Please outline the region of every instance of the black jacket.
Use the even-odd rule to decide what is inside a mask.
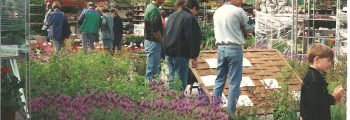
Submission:
[[[304,78],[302,87],[301,88],[300,112],[302,119],[304,120],[331,120],[330,107],[332,105],[334,105],[335,101],[333,95],[329,94],[327,88],[328,84],[325,80],[324,76],[317,70],[315,68],[309,67],[307,73]]]
[[[122,20],[120,16],[115,16],[113,20],[114,20],[113,30],[115,35],[114,34],[115,40],[120,40],[122,38],[123,32],[123,25]]]
[[[165,54],[169,56],[176,57],[182,57],[195,58],[199,56],[201,40],[201,31],[197,20],[194,15],[190,12],[190,10],[186,8],[182,8],[180,11],[174,12],[174,13],[170,15],[165,27],[163,38],[164,38],[163,47]]]

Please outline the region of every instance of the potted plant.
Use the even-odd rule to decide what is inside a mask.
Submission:
[[[21,100],[20,96],[23,94],[19,92],[20,87],[21,88],[24,88],[24,82],[19,80],[16,76],[13,75],[11,71],[11,67],[9,65],[9,61],[7,60],[3,60],[2,63],[3,63],[1,67],[1,119],[6,120],[15,120],[15,114],[17,110],[18,110],[25,105],[24,104]]]

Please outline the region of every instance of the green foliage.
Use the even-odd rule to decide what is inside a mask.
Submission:
[[[115,91],[118,93],[127,95],[133,98],[137,98],[147,90],[147,86],[140,84],[140,77],[137,78],[138,81],[130,80],[129,75],[131,62],[128,56],[124,55],[116,58],[106,53],[105,54],[95,53],[90,53],[86,55],[80,52],[75,54],[68,53],[64,53],[60,56],[53,56],[48,63],[44,63],[36,61],[31,61],[30,70],[31,81],[32,87],[32,97],[39,96],[46,92],[50,95],[56,92],[73,96],[77,93],[84,94],[94,91],[100,92],[107,91]]]
[[[214,27],[212,23],[203,22],[201,23],[200,24],[200,25],[202,33],[202,49],[213,49],[215,46],[215,40],[214,31]]]
[[[254,37],[253,36],[249,36],[246,41],[244,45],[245,50],[246,49],[249,48],[253,48],[254,46]]]
[[[146,67],[146,62],[147,54],[143,51],[137,51],[130,54],[131,58],[133,70],[134,71],[139,75],[143,75],[141,76],[145,75]]]
[[[24,81],[20,81],[17,77],[13,75],[11,70],[10,69],[10,65],[8,60],[4,60],[0,62],[2,62],[1,71],[1,97],[6,99],[1,99],[1,108],[10,108],[14,110],[19,110],[24,104],[21,100],[20,96],[23,94],[19,92],[20,87],[21,88],[23,88],[25,87],[24,83],[25,85]],[[4,72],[8,70],[10,71],[6,72]]]
[[[309,66],[309,63],[308,62],[306,63],[299,62],[294,60],[289,60],[287,61],[290,66],[297,75],[301,78],[303,78],[305,75]]]
[[[294,97],[293,98],[289,92],[288,86],[285,84],[283,84],[281,89],[280,91],[276,91],[274,94],[275,97],[279,99],[278,100],[275,105],[275,110],[273,114],[274,119],[277,120],[295,120],[299,117],[297,117],[297,113],[298,101],[296,101]]]
[[[330,83],[328,87],[328,91],[329,90],[331,94],[335,88],[340,85],[344,85],[346,84],[347,68],[347,61],[346,56],[338,56],[338,62],[333,65],[326,73],[326,81]]]
[[[331,106],[331,119],[334,120],[345,120],[346,118],[346,104],[342,103],[340,104],[338,104]]]
[[[276,40],[272,42],[272,48],[275,49],[276,49],[281,52],[285,52],[289,47],[288,43],[286,42],[288,41],[282,40]]]
[[[132,42],[133,42],[137,44],[139,48],[140,46],[139,45],[144,41],[144,36],[129,35],[125,37],[124,40],[124,44],[129,45],[131,41]]]
[[[281,89],[275,91],[273,95],[276,99],[277,97],[277,101],[274,105],[275,110],[273,114],[274,119],[277,120],[295,120],[297,119],[297,115],[296,113],[298,105],[299,100],[298,102],[292,95],[290,92],[291,92],[288,87],[288,83],[293,82],[298,82],[297,79],[292,79],[294,78],[294,74],[290,69],[288,66],[284,66],[283,68],[282,66],[281,74],[277,77],[278,81],[281,81],[278,83],[284,83],[282,84],[281,85]]]
[[[30,4],[35,4],[39,5],[44,3],[44,0],[30,0]]]

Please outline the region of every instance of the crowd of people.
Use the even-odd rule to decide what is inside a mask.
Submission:
[[[81,40],[83,44],[83,49],[84,53],[88,53],[89,49],[94,50],[97,43],[102,40],[103,45],[103,49],[113,55],[117,46],[118,51],[122,50],[121,49],[123,33],[123,25],[121,17],[118,14],[118,10],[114,8],[108,8],[107,6],[101,7],[97,9],[96,5],[92,2],[87,2],[87,9],[83,10],[79,16],[78,20],[78,24],[80,28]],[[67,20],[64,15],[64,13],[60,10],[61,8],[59,1],[53,1],[51,9],[49,8],[44,21],[45,25],[44,24],[43,30],[48,29],[48,35],[49,39],[53,41],[56,49],[56,53],[59,54],[63,45],[65,37],[66,38],[71,34],[69,26]]]
[[[168,86],[172,88],[177,77],[182,81],[182,90],[184,91],[187,85],[189,67],[197,68],[197,60],[200,54],[200,47],[202,39],[202,34],[196,15],[199,8],[199,0],[177,0],[175,5],[177,10],[168,16],[158,8],[163,4],[164,0],[152,0],[145,10],[144,17],[144,22],[145,26],[144,31],[144,45],[147,56],[146,78],[149,81],[155,80],[159,74],[159,69],[162,57],[162,52],[164,52],[166,61],[169,69]],[[240,84],[242,79],[243,47],[245,33],[253,32],[254,28],[254,22],[248,17],[246,13],[241,7],[243,0],[230,0],[216,10],[213,16],[214,30],[218,56],[217,57],[217,76],[211,100],[213,104],[220,104],[225,83],[228,82],[229,87],[227,108],[227,112],[230,116],[234,116],[236,109],[236,105],[240,92]],[[301,117],[305,120],[330,120],[330,106],[340,100],[343,90],[341,87],[336,88],[333,94],[329,94],[327,88],[327,83],[324,79],[322,72],[326,70],[330,67],[334,55],[330,48],[321,44],[315,44],[308,49],[307,56],[311,64],[305,77],[304,82],[301,88],[301,96],[300,107]],[[78,22],[80,29],[84,52],[87,53],[89,48],[94,49],[94,43],[102,39],[104,49],[113,54],[116,45],[120,51],[122,35],[122,21],[115,8],[109,9],[105,6],[100,10],[96,10],[96,5],[90,1],[87,5],[88,9],[84,10],[79,17]],[[60,10],[60,6],[58,2],[53,2],[52,7],[53,11],[49,13],[47,18],[49,31],[49,37],[53,40],[56,47],[56,51],[60,51],[64,37],[62,37],[62,31],[65,19],[63,14]]]

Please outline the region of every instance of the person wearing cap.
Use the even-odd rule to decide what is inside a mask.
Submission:
[[[199,24],[195,16],[197,11],[199,7],[199,2],[196,0],[186,0],[182,8],[170,15],[165,27],[164,33],[164,37],[163,48],[165,52],[167,63],[168,61],[169,73],[169,77],[168,83],[170,88],[174,88],[174,81],[176,76],[178,76],[182,82],[182,90],[185,90],[187,83],[189,63],[189,60],[192,59],[192,67],[197,67],[197,58],[200,52],[201,38],[201,32]]]
[[[144,31],[145,39],[144,44],[145,50],[147,54],[146,76],[148,80],[153,80],[159,73],[159,69],[161,58],[161,44],[163,40],[162,35],[163,30],[161,17],[159,7],[162,3],[163,5],[164,0],[153,0],[147,7],[144,14],[144,18],[145,26]]]
[[[99,40],[99,32],[101,21],[101,17],[99,13],[95,10],[96,5],[92,2],[88,2],[87,5],[88,9],[86,9],[82,12],[80,16],[79,15],[78,24],[80,25],[81,37],[83,44],[84,53],[87,53],[88,49],[88,44],[90,48],[94,50],[95,49],[94,44],[94,42]]]
[[[234,116],[236,109],[236,104],[238,99],[240,95],[240,85],[242,78],[242,74],[243,54],[242,47],[244,39],[243,31],[248,33],[254,31],[254,25],[250,19],[249,19],[244,10],[240,7],[244,0],[230,0],[216,10],[213,16],[214,26],[214,31],[216,42],[218,48],[217,69],[217,79],[216,77],[213,93],[213,103],[217,105],[221,102],[222,94],[227,80],[229,88],[228,93],[227,111],[230,117]]]

